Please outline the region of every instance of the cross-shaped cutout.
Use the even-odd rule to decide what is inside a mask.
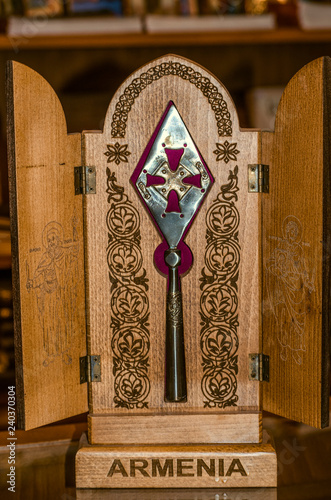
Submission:
[[[190,171],[185,166],[180,163],[180,161],[184,153],[184,148],[175,149],[165,148],[165,151],[168,161],[163,163],[157,170],[154,175],[148,174],[146,176],[146,187],[153,186],[167,201],[166,213],[173,212],[181,213],[180,201],[186,193],[190,190],[192,186],[201,189],[201,174],[192,175]]]

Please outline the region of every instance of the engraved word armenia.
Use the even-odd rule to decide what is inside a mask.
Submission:
[[[224,459],[216,459],[212,458],[208,460],[191,458],[164,459],[162,462],[158,459],[154,458],[147,459],[143,458],[137,458],[135,459],[114,459],[107,475],[109,477],[135,477],[139,476],[148,477],[200,477],[203,475],[214,477],[230,476],[235,473],[239,473],[242,476],[247,476],[247,473],[239,458],[230,458],[225,461]]]

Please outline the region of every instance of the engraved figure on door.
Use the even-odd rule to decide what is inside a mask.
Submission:
[[[302,226],[299,220],[293,216],[287,216],[283,222],[283,238],[273,237],[269,238],[277,240],[277,245],[266,264],[266,281],[270,305],[277,322],[278,334],[278,341],[281,347],[280,358],[285,361],[290,353],[294,360],[298,364],[302,364],[302,352],[306,351],[304,335],[307,300],[307,291],[310,295],[314,290],[314,272],[310,278],[306,263],[304,246],[310,246],[302,242]]]
[[[29,292],[33,289],[37,302],[39,319],[43,332],[43,345],[46,357],[42,365],[47,366],[60,355],[65,364],[69,365],[72,361],[70,354],[70,338],[74,333],[76,321],[76,311],[78,276],[78,260],[79,246],[76,229],[77,221],[75,215],[72,219],[73,234],[71,239],[64,241],[64,233],[62,225],[54,221],[47,224],[43,230],[42,241],[45,250],[34,273],[33,278],[30,278],[30,271],[27,263],[27,280],[26,287]]]

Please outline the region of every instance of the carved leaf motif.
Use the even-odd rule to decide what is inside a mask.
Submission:
[[[216,398],[224,398],[230,391],[230,385],[228,377],[223,377],[221,373],[218,373],[216,376],[211,379],[209,387],[211,394]]]
[[[208,351],[215,355],[216,358],[224,352],[229,350],[231,346],[231,342],[229,341],[225,335],[220,335],[220,334],[215,338],[208,338],[207,343]]]
[[[230,297],[223,295],[222,291],[218,289],[218,291],[210,294],[207,301],[210,307],[210,311],[214,316],[218,316],[231,308]]]
[[[138,294],[129,290],[125,292],[124,297],[123,295],[119,298],[120,308],[125,315],[128,316],[134,316],[139,315],[139,313],[141,309],[142,302],[140,294]]]
[[[135,275],[140,271],[142,263],[140,240],[139,215],[125,193],[123,187],[117,185],[116,175],[107,168],[107,185],[108,201],[110,208],[107,214],[108,239],[107,258],[108,262],[112,311],[110,326],[112,334],[113,362],[114,390],[115,394],[113,400],[116,408],[136,409],[148,408],[147,398],[150,391],[150,382],[148,378],[149,356],[150,347],[148,326],[149,308],[148,299],[143,290],[148,290],[148,282],[146,270],[142,269],[140,276]],[[112,152],[119,155],[117,161],[126,161],[129,153],[124,147],[118,144],[117,150]],[[108,160],[117,163],[114,155],[109,154]],[[125,158],[120,156],[124,154]]]
[[[213,224],[215,228],[215,230],[221,233],[224,232],[228,232],[231,227],[235,221],[235,216],[233,215],[231,210],[227,210],[227,206],[221,206],[221,207],[218,213],[217,212],[213,214]]]
[[[106,168],[107,180],[107,188],[106,192],[109,194],[108,199],[108,204],[112,201],[116,203],[127,201],[127,197],[124,193],[124,188],[116,184],[117,179],[116,178],[115,173],[110,171],[109,167]],[[114,205],[112,203],[111,207],[112,209]]]
[[[216,156],[216,161],[220,161],[222,160],[226,163],[227,163],[231,160],[237,161],[237,155],[241,152],[236,148],[237,144],[237,143],[230,144],[227,140],[223,143],[225,144],[217,143],[216,144],[217,149],[213,152]]]
[[[200,285],[200,289],[202,289],[206,286],[205,285],[213,283],[214,279],[215,278],[211,275],[206,274],[205,269],[204,267],[201,272],[202,276],[199,280],[201,283]]]
[[[225,245],[221,245],[216,248],[216,251],[214,255],[212,255],[211,259],[214,263],[214,267],[219,270],[223,270],[226,268],[230,268],[235,258],[235,257],[234,253],[230,251],[229,247]]]
[[[128,210],[124,207],[120,207],[120,208],[114,211],[113,216],[112,222],[113,224],[116,228],[118,232],[125,234],[126,232],[130,232],[134,226],[135,223],[132,212]]]
[[[118,253],[114,255],[113,260],[116,265],[117,268],[123,271],[127,272],[134,268],[135,258],[132,254],[131,249],[132,248],[125,246],[123,246],[119,248]]]
[[[236,404],[239,398],[238,399],[238,395],[234,395],[231,399],[228,400],[223,403],[222,404],[222,408],[225,408],[231,406],[237,406],[237,404]]]
[[[233,198],[237,202],[238,198],[237,192],[239,191],[238,182],[238,166],[236,165],[233,172],[231,171],[230,171],[228,179],[229,179],[229,183],[222,186],[221,187],[221,192],[218,196],[219,201],[222,201],[222,199],[228,201],[233,200]]]
[[[132,372],[128,378],[124,378],[122,382],[122,385],[121,390],[128,398],[129,399],[134,399],[138,397],[142,392],[143,391],[143,387],[140,379],[138,379]]]
[[[114,360],[113,369],[113,375],[116,375],[116,372],[121,369],[121,361],[119,359],[115,358]]]
[[[238,357],[237,355],[232,357],[230,361],[229,366],[233,371],[236,374],[238,374]]]
[[[131,333],[127,333],[123,338],[121,342],[119,342],[119,346],[120,350],[128,356],[135,357],[139,354],[142,350],[143,343],[141,338],[135,339],[133,334]]]
[[[115,408],[124,408],[131,409],[133,406],[131,404],[120,399],[119,397],[115,396],[114,398]]]
[[[147,274],[145,269],[144,269],[141,276],[135,276],[134,279],[134,283],[138,285],[141,285],[146,291],[150,288],[149,287],[147,283],[148,283],[148,279],[146,278],[146,274]]]
[[[123,145],[120,145],[117,141],[116,143],[111,145],[107,145],[107,150],[104,154],[108,157],[107,161],[108,163],[115,162],[117,166],[118,165],[122,162],[128,163],[128,157],[131,153],[127,150],[128,146],[127,144]]]
[[[235,315],[237,309],[240,248],[238,241],[238,233],[237,228],[241,219],[234,202],[238,200],[238,166],[229,172],[228,183],[222,186],[213,206],[208,211],[206,221],[208,227],[206,231],[207,247],[205,258],[205,263],[212,276],[207,276],[204,267],[200,279],[202,292],[200,313],[202,330],[200,343],[202,354],[203,377],[201,383],[202,392],[205,398],[204,407],[212,409],[236,406],[238,399],[237,390],[238,358],[236,354],[239,344],[237,335],[238,321],[238,315]],[[226,142],[213,152],[219,155],[218,160],[223,159],[227,163],[230,159],[234,160],[239,151],[235,149],[236,145]]]

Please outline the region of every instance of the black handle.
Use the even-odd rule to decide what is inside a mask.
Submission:
[[[182,299],[179,283],[178,267],[181,261],[181,254],[179,249],[168,249],[165,254],[165,261],[169,269],[169,286],[167,295],[166,314],[166,348],[165,391],[165,402],[186,402],[187,398],[187,392],[185,362],[185,354],[183,324]]]

